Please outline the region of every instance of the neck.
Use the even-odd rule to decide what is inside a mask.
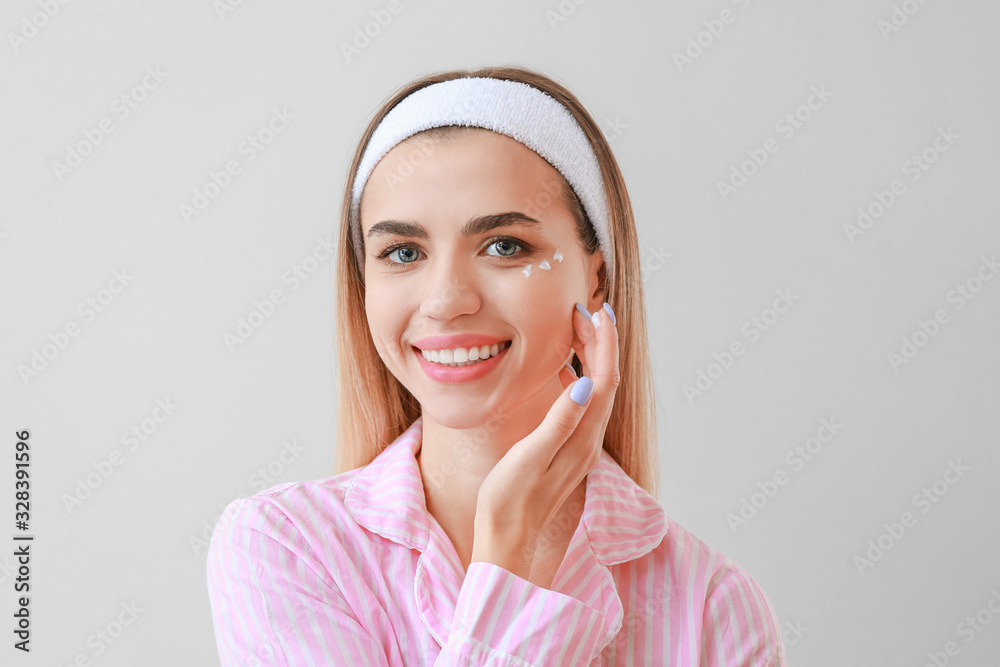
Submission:
[[[485,478],[512,446],[527,436],[541,423],[551,406],[564,390],[557,376],[540,392],[512,409],[499,409],[472,422],[456,419],[435,419],[433,413],[425,408],[422,412],[422,442],[416,456],[422,477],[427,510],[435,519],[450,539],[464,568],[468,568],[473,547],[474,525],[479,490]],[[586,494],[585,478],[567,499],[554,518],[579,522]],[[566,544],[573,534],[565,535]]]

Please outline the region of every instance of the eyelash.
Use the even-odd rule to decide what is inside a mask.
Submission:
[[[494,236],[486,241],[486,247],[502,241],[510,242],[521,248],[522,252],[507,256],[499,255],[495,256],[502,259],[518,259],[523,255],[532,251],[532,247],[526,243],[512,237],[504,236]],[[396,250],[409,247],[414,247],[412,243],[404,243],[391,244],[377,255],[377,259],[393,265],[402,266],[415,263],[416,262],[392,262],[384,259],[390,254]]]

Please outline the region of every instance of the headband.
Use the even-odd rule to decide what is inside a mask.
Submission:
[[[608,209],[601,169],[596,156],[582,128],[566,107],[543,91],[522,82],[481,77],[450,79],[419,89],[403,99],[387,113],[372,135],[361,160],[353,184],[350,218],[353,244],[359,268],[365,266],[359,210],[364,186],[378,163],[394,146],[418,132],[431,128],[453,125],[485,128],[511,137],[535,151],[564,177],[578,197],[598,237],[604,258],[609,284],[613,281],[615,267],[610,235]]]

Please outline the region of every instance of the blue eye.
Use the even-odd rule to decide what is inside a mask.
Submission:
[[[531,251],[531,246],[521,241],[507,236],[499,236],[488,239],[486,247],[499,246],[505,248],[510,248],[510,252],[506,253],[502,251],[497,254],[487,253],[491,256],[505,258],[517,258],[521,255]],[[397,243],[386,248],[377,255],[377,259],[396,265],[403,265],[415,263],[416,259],[413,255],[408,254],[404,255],[412,260],[394,261],[386,259],[394,253],[401,251],[419,252],[415,245],[408,243]],[[404,259],[402,253],[399,258]],[[519,248],[522,252],[518,253]]]
[[[501,244],[505,244],[508,246],[512,246],[524,249],[523,245],[513,239],[506,237],[499,237],[495,239],[490,239],[489,245],[488,247],[496,246]],[[501,252],[498,256],[505,257],[512,257],[516,254],[516,250],[512,250],[509,255]]]
[[[401,251],[416,251],[412,246],[401,245],[403,246],[397,246],[388,249],[382,253],[379,257],[381,259],[385,257],[394,252]],[[396,263],[402,263],[405,264],[413,262],[404,261],[402,262],[393,262]]]

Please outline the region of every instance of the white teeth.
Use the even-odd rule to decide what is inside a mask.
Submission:
[[[421,350],[421,354],[429,361],[452,367],[459,367],[474,364],[497,355],[509,346],[509,341],[499,344],[485,345],[478,347],[449,349],[429,351]]]

